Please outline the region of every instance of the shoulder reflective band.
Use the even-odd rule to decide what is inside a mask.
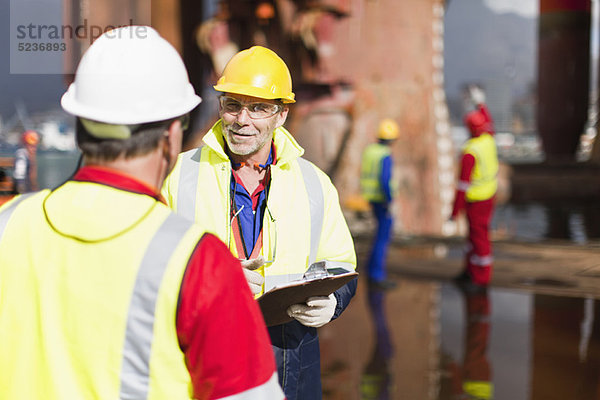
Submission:
[[[18,205],[24,200],[29,197],[35,193],[28,193],[17,197],[13,202],[13,203],[0,213],[0,241],[2,237],[9,220],[12,214]]]
[[[181,161],[181,167],[178,185],[177,202],[177,214],[178,214],[191,221],[195,220],[196,201],[199,172],[199,165],[202,149],[200,146],[196,151],[190,151],[183,154]]]
[[[176,215],[172,212],[163,223],[150,242],[139,269],[129,307],[123,352],[123,356],[121,372],[121,385],[119,399],[123,400],[146,399],[149,391],[150,369],[150,358],[152,346],[155,315],[155,306],[164,273],[170,258],[182,238],[192,225],[192,223]]]
[[[320,239],[324,216],[324,199],[323,190],[317,174],[313,166],[306,160],[302,158],[298,158],[298,162],[303,175],[306,190],[309,201],[311,220],[311,232],[310,243],[309,266],[316,261],[317,252],[320,240]]]

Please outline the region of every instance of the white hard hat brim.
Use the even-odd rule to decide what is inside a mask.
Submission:
[[[100,110],[96,107],[90,107],[77,101],[76,92],[77,91],[76,84],[71,84],[68,89],[61,98],[61,106],[68,113],[78,117],[85,118],[109,124],[124,124],[129,125],[147,123],[171,119],[188,113],[198,106],[201,102],[201,98],[195,94],[194,89],[190,83],[187,91],[187,95],[185,99],[179,99],[176,105],[170,106],[165,104],[164,111],[158,110],[142,110],[134,114],[129,110],[119,113],[112,109]]]
[[[100,36],[83,55],[78,65],[74,81],[60,101],[65,111],[79,117],[108,124],[132,125],[160,121],[178,117],[191,111],[201,102],[189,80],[188,73],[180,55],[175,48],[152,28],[147,26],[126,26],[109,31]]]

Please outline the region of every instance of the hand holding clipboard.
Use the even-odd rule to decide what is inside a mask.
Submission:
[[[312,265],[305,274],[304,278],[296,281],[292,281],[275,287],[267,292],[258,299],[259,305],[261,309],[267,326],[272,326],[288,322],[293,319],[287,314],[286,310],[292,305],[306,302],[310,297],[321,296],[326,297],[358,276],[357,272],[338,267],[327,268],[327,262],[321,261]]]

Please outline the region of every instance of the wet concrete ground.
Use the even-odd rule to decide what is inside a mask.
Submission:
[[[324,399],[381,399],[436,400],[482,398],[506,400],[600,399],[600,394],[600,274],[600,245],[590,242],[580,246],[571,241],[547,240],[530,243],[519,241],[498,240],[494,242],[495,270],[490,290],[482,294],[467,293],[454,285],[450,279],[461,270],[463,238],[396,238],[388,257],[389,276],[398,283],[397,288],[383,292],[370,289],[361,275],[356,297],[341,318],[320,329]],[[358,235],[356,241],[360,273],[369,247],[370,237]],[[481,397],[467,397],[463,391],[464,382],[476,382],[485,389]]]

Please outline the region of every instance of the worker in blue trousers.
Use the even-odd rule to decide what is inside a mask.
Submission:
[[[392,203],[398,192],[397,182],[392,178],[393,164],[391,152],[391,145],[399,137],[399,129],[397,124],[394,120],[386,118],[380,122],[377,135],[378,142],[366,146],[362,159],[360,184],[363,197],[370,202],[373,213],[377,221],[377,231],[367,266],[367,274],[370,285],[383,289],[389,289],[395,287],[395,282],[387,279],[385,264],[393,225],[393,217],[390,209]]]

